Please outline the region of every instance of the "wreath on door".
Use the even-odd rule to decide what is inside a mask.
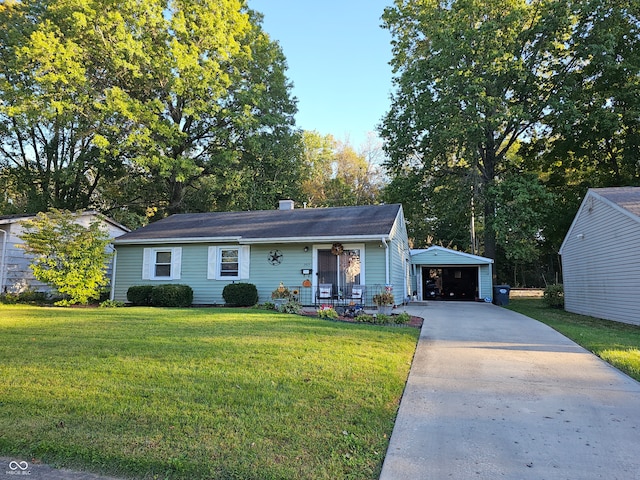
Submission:
[[[334,243],[332,246],[331,251],[333,255],[338,256],[342,254],[344,250],[344,248],[342,244],[340,243]]]

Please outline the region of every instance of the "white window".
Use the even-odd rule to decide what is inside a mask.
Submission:
[[[182,250],[179,246],[174,248],[145,248],[143,255],[143,265],[142,278],[153,280],[169,280],[180,279],[181,273],[181,256]]]
[[[239,248],[228,249],[220,249],[220,277],[239,277]]]
[[[249,279],[250,246],[213,246],[209,247],[208,260],[208,279],[228,280]]]

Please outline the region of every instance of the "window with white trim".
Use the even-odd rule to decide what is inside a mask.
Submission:
[[[208,258],[208,279],[228,280],[249,279],[250,246],[236,245],[234,246],[213,246],[209,247]]]
[[[233,248],[235,249],[228,248],[230,249],[220,249],[220,277],[234,277],[234,278],[239,276],[239,248]]]
[[[178,247],[168,248],[144,248],[143,259],[142,278],[150,280],[169,280],[180,279],[181,273],[181,260],[182,248]]]
[[[169,249],[169,251],[155,251],[154,266],[154,277],[159,278],[165,277],[170,279],[171,275],[171,259],[172,253]]]

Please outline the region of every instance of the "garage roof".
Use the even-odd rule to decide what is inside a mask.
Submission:
[[[445,266],[446,265],[484,265],[493,263],[492,259],[438,246],[433,246],[426,249],[419,249],[411,250],[411,263],[415,265]]]

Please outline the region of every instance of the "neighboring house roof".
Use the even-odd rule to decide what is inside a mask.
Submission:
[[[573,235],[573,231],[577,221],[584,209],[589,209],[593,199],[597,199],[601,201],[635,221],[640,223],[640,187],[610,187],[608,188],[597,188],[589,189],[582,202],[563,241],[559,251],[561,255],[570,236]]]
[[[638,217],[640,217],[640,187],[614,187],[610,188],[598,188],[589,190],[591,193],[601,197],[613,204],[625,210]]]
[[[214,241],[236,241],[242,243],[261,243],[278,242],[282,243],[308,240],[323,241],[349,241],[388,238],[395,222],[401,211],[401,204],[384,205],[280,210],[271,210],[232,212],[219,212],[184,214],[176,214],[119,237],[114,243],[119,244],[154,243],[188,243]]]
[[[409,252],[412,258],[412,263],[418,264],[422,264],[425,262],[432,264],[437,263],[433,257],[441,253],[456,256],[465,260],[465,263],[477,265],[480,264],[492,264],[493,260],[489,258],[475,255],[439,246],[432,246],[426,249],[413,249]]]
[[[0,224],[10,224],[29,219],[34,218],[37,214],[11,214],[9,215],[0,215]],[[120,229],[125,232],[130,232],[130,229],[124,226],[112,219],[96,211],[90,210],[81,213],[82,216],[95,216],[108,223]]]

